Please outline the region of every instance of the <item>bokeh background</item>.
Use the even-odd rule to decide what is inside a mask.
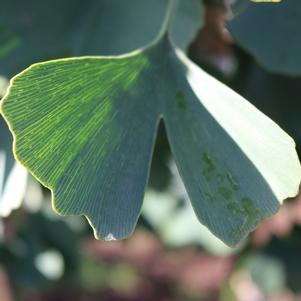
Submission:
[[[146,192],[143,210],[134,235],[126,241],[104,242],[96,241],[84,218],[78,217],[61,218],[52,211],[50,193],[28,174],[26,181],[21,167],[17,166],[0,152],[0,163],[13,166],[17,175],[10,182],[10,189],[24,191],[21,207],[9,214],[11,210],[0,204],[3,217],[0,221],[0,301],[20,301],[97,301],[195,301],[296,301],[301,299],[301,197],[287,201],[275,216],[263,222],[247,239],[234,249],[229,248],[216,238],[196,220],[171,154],[163,123],[159,130],[152,163],[150,181]],[[262,68],[252,57],[237,45],[226,28],[226,23],[232,15],[225,1],[206,0],[202,12],[204,20],[188,49],[188,54],[197,64],[240,93],[283,127],[297,141],[297,150],[301,151],[300,107],[301,93],[301,77],[292,77],[271,73]],[[10,77],[24,68],[20,62],[21,51],[7,55],[18,43],[17,39],[9,39],[10,32],[1,23],[17,24],[19,20],[14,18],[28,18],[32,16],[26,9],[26,2],[0,0],[0,37],[0,96],[4,95]],[[37,57],[35,44],[28,40],[26,57],[30,64],[38,60],[63,57],[78,54],[68,52],[58,36],[58,46],[48,45],[46,36],[40,43],[50,50],[46,57]],[[128,39],[122,32],[122,28],[113,30],[104,25],[103,34],[112,35],[116,30],[120,32],[119,42]],[[47,20],[49,26],[61,26],[68,29],[69,19],[57,21],[55,15],[53,22]],[[2,142],[11,139],[3,129],[0,135]],[[5,191],[0,190],[2,199],[13,196]],[[49,2],[50,10],[55,11],[57,1]],[[103,53],[108,54],[112,49],[106,43]],[[88,15],[84,18],[90,27],[89,21],[93,17]],[[6,171],[5,169],[0,176],[1,185]],[[43,1],[40,9],[48,10]],[[11,207],[18,207],[20,202],[16,201]],[[187,37],[192,37],[191,33],[187,28]],[[92,48],[87,46],[85,51],[89,53]],[[6,126],[1,119],[1,130]],[[15,9],[18,13],[11,17]]]

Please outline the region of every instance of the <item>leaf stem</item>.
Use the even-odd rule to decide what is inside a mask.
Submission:
[[[178,0],[169,0],[169,1],[165,17],[159,33],[155,40],[156,42],[160,40],[166,35],[170,32],[174,19],[177,9],[178,4]]]

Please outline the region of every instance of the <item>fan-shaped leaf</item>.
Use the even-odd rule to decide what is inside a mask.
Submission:
[[[87,57],[52,61],[33,65],[15,78],[2,104],[2,111],[14,134],[16,156],[41,182],[53,190],[54,207],[62,214],[85,214],[93,225],[97,236],[107,239],[122,238],[130,234],[138,218],[148,174],[149,164],[157,125],[160,118],[164,119],[173,152],[180,172],[198,218],[214,233],[229,245],[234,245],[251,231],[261,219],[275,213],[283,199],[296,195],[301,176],[300,166],[294,147],[294,142],[274,123],[237,94],[208,75],[187,59],[179,50],[174,50],[166,36],[158,42],[141,51],[118,57]]]

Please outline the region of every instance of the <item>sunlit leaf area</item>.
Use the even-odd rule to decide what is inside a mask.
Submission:
[[[299,159],[301,152],[301,2],[297,0],[267,1],[235,0],[0,0],[0,301],[297,301],[301,300],[301,196],[298,192],[301,181],[301,167]]]

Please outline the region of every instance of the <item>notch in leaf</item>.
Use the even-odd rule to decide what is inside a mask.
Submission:
[[[54,207],[59,214],[84,214],[94,228],[96,237],[109,240],[125,238],[132,232],[139,216],[149,171],[151,156],[159,120],[163,118],[176,163],[199,220],[228,245],[235,245],[257,226],[260,220],[276,212],[282,200],[297,194],[301,176],[301,171],[293,140],[274,123],[236,93],[201,70],[170,42],[168,31],[170,17],[168,17],[158,38],[147,47],[126,55],[110,57],[85,57],[57,60],[33,65],[15,77],[2,103],[2,112],[14,136],[14,149],[17,159],[46,186],[52,190]],[[171,9],[176,2],[171,0]]]

